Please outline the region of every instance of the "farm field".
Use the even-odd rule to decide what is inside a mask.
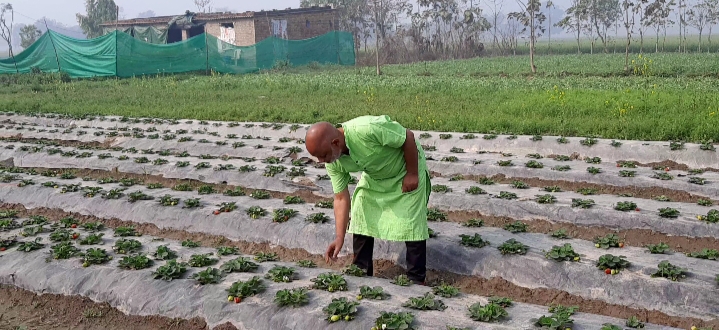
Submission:
[[[238,76],[216,75],[182,75],[124,79],[85,80],[65,82],[58,75],[25,75],[0,77],[0,110],[27,114],[38,113],[62,113],[77,116],[89,114],[227,121],[267,121],[291,123],[309,123],[321,120],[340,122],[363,114],[387,114],[412,129],[461,132],[533,135],[593,136],[611,139],[700,142],[719,139],[719,86],[716,82],[719,65],[716,54],[663,54],[632,55],[631,75],[624,74],[624,55],[618,54],[537,56],[538,74],[529,74],[528,56],[504,57],[385,66],[381,77],[374,76],[372,67],[344,68],[324,67],[290,68],[267,73]]]
[[[0,113],[0,181],[4,182],[0,195],[0,284],[32,292],[78,296],[105,303],[123,313],[169,323],[177,320],[178,328],[319,329],[367,329],[403,321],[417,329],[525,329],[554,322],[556,329],[619,329],[645,323],[647,329],[719,328],[719,220],[718,157],[713,143],[649,142],[628,140],[544,135],[486,134],[417,130],[433,175],[428,248],[429,287],[402,285],[403,244],[376,242],[377,276],[369,279],[346,268],[352,248],[346,243],[341,263],[328,265],[320,257],[334,234],[330,184],[323,168],[314,162],[301,144],[307,124],[89,116],[82,119],[54,114],[29,115]],[[367,289],[382,287],[387,296],[379,300]],[[87,311],[79,323],[91,325],[95,314]],[[327,306],[338,306],[348,311],[325,312]],[[339,285],[328,292],[323,279]],[[298,305],[280,307],[280,302]],[[330,323],[333,314],[341,320]]]

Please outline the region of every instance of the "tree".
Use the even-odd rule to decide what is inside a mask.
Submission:
[[[639,15],[639,21],[640,23],[638,27],[638,31],[640,35],[640,53],[643,53],[643,41],[644,33],[646,30],[646,25],[642,22],[646,21],[645,12],[643,9],[648,2],[648,0],[637,0],[634,4],[633,13]]]
[[[114,21],[118,18],[118,13],[119,9],[113,0],[86,0],[86,15],[76,14],[76,18],[87,38],[93,38],[101,36],[103,33],[102,29],[99,25],[103,23]]]
[[[634,17],[632,9],[634,4],[627,0],[623,0],[622,6],[624,13],[624,24],[626,31],[626,39],[625,62],[624,71],[629,73],[629,49],[631,42],[631,36],[632,30],[634,23]],[[629,14],[632,13],[632,15]]]
[[[582,21],[585,14],[586,16],[586,10],[584,7],[584,2],[580,0],[572,0],[571,5],[567,10],[565,17],[554,25],[565,30],[570,33],[576,33],[576,38],[578,54],[581,54],[580,40],[581,26]]]
[[[26,49],[31,45],[42,35],[41,31],[34,25],[28,25],[20,29],[21,48]]]
[[[334,8],[338,8],[338,14],[339,28],[352,33],[355,39],[355,50],[358,51],[360,49],[362,41],[364,40],[365,48],[367,47],[367,40],[370,34],[369,29],[371,23],[368,0],[301,0],[300,5],[301,8],[308,8],[314,6],[324,6],[329,5]]]
[[[556,8],[552,1],[548,0],[546,3],[545,8],[549,10],[547,15],[548,19],[547,29],[548,27],[548,53],[551,54],[551,37],[552,31],[551,33],[552,21],[552,9]]]
[[[198,12],[206,13],[208,12],[212,12],[212,5],[211,7],[212,0],[194,0],[194,4],[195,4],[198,10]]]
[[[12,45],[12,40],[14,17],[14,11],[12,5],[9,3],[0,3],[0,37],[8,43],[9,53],[10,57],[14,57]],[[10,14],[10,24],[9,27],[7,23],[8,18],[6,15]]]
[[[702,36],[704,30],[708,23],[710,19],[711,13],[711,4],[707,3],[705,0],[696,4],[688,11],[686,15],[687,19],[687,24],[697,29],[699,33],[699,39],[698,52],[701,52]]]
[[[155,12],[152,10],[146,10],[148,11],[142,12],[137,14],[137,18],[149,18],[157,16]]]
[[[509,13],[507,18],[516,20],[524,26],[523,32],[530,31],[530,65],[532,73],[536,73],[537,69],[534,61],[536,40],[544,31],[543,24],[547,17],[541,12],[542,5],[540,0],[529,0],[525,3],[520,0],[517,1],[523,11]]]
[[[654,2],[646,6],[644,11],[645,11],[643,16],[645,19],[641,24],[645,26],[650,26],[654,28],[656,37],[655,42],[655,52],[659,52],[659,38],[660,30],[664,28],[664,35],[666,40],[666,26],[674,24],[669,18],[672,8],[670,7],[675,4],[673,0],[655,0]]]
[[[709,30],[708,33],[708,39],[709,45],[711,48],[711,43],[712,29],[714,25],[719,24],[719,0],[703,0],[707,4],[710,9],[707,25]]]
[[[602,42],[605,53],[608,53],[608,33],[609,29],[621,16],[621,8],[619,0],[593,0],[592,10],[590,12],[593,18],[593,26],[598,36]]]

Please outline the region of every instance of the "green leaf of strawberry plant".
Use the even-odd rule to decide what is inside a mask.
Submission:
[[[595,164],[601,164],[602,161],[600,157],[589,157],[585,158],[585,160],[586,163]]]
[[[103,264],[108,262],[113,257],[108,255],[106,249],[93,248],[89,248],[83,255],[83,267],[87,267],[94,264]]]
[[[213,284],[217,284],[221,282],[224,277],[223,272],[216,268],[208,267],[208,268],[192,275],[191,278],[196,280],[200,285]]]
[[[124,256],[119,262],[119,267],[123,269],[134,270],[139,270],[148,268],[153,265],[153,261],[145,255],[139,254],[134,255]]]
[[[536,195],[536,199],[537,203],[542,204],[552,204],[556,203],[556,197],[550,194],[545,194],[543,195]]]
[[[572,207],[576,207],[586,209],[593,207],[595,203],[593,199],[585,199],[573,198],[572,201]]]
[[[310,260],[300,260],[297,262],[297,266],[305,268],[315,268],[317,267],[316,263]]]
[[[566,239],[570,238],[567,233],[567,231],[565,228],[561,228],[551,233],[550,234],[551,237],[559,239]]]
[[[299,212],[293,209],[285,208],[281,208],[273,211],[273,222],[282,223],[286,222],[297,214]]]
[[[427,214],[427,220],[430,221],[441,221],[439,222],[447,221],[447,215],[438,209],[436,208],[429,208]]]
[[[360,292],[358,296],[357,295],[357,300],[361,300],[365,298],[373,300],[385,300],[389,298],[390,294],[386,293],[381,286],[372,287],[374,288],[364,285],[360,287]]]
[[[527,189],[531,187],[523,181],[514,180],[516,181],[512,181],[511,186],[515,188],[516,189]]]
[[[154,279],[160,279],[166,281],[170,281],[181,278],[187,271],[187,263],[182,262],[178,262],[175,260],[170,260],[166,262],[166,264],[161,266],[155,271],[152,274]]]
[[[470,318],[473,320],[483,322],[495,322],[499,321],[508,316],[507,311],[503,307],[498,304],[492,303],[491,302],[483,306],[479,303],[475,303],[471,305],[468,309]]]
[[[579,261],[581,256],[574,251],[572,246],[568,243],[561,246],[553,246],[551,250],[545,253],[546,258],[561,262],[566,261]]]
[[[262,190],[254,190],[249,196],[255,199],[269,199],[271,196],[269,192]]]
[[[315,289],[324,290],[329,292],[342,291],[347,291],[347,283],[343,276],[338,274],[330,273],[323,273],[314,278],[310,280],[313,282],[312,288]]]
[[[432,291],[435,295],[440,296],[446,298],[451,298],[456,296],[459,295],[459,289],[451,285],[447,284],[443,282],[443,283],[440,284],[432,288]]]
[[[490,304],[491,303],[496,304],[504,308],[507,308],[513,305],[512,299],[504,297],[493,296],[488,299]]]
[[[199,198],[195,198],[193,199],[187,199],[184,201],[184,205],[183,208],[196,208],[201,206],[201,202]]]
[[[45,245],[39,242],[43,239],[41,237],[37,237],[34,241],[28,241],[20,243],[17,248],[18,251],[27,252],[29,252],[37,250],[44,248]]]
[[[140,242],[134,239],[121,238],[115,242],[113,249],[116,253],[121,254],[131,254],[139,251],[142,246]]]
[[[679,216],[680,212],[677,210],[673,208],[667,208],[661,208],[657,211],[659,211],[659,216],[665,218],[676,218]]]
[[[276,265],[271,269],[268,272],[265,276],[265,278],[270,279],[277,283],[288,283],[293,281],[296,277],[295,269],[290,267]]]
[[[665,243],[661,242],[658,244],[650,244],[646,245],[646,246],[651,254],[664,254],[670,251],[670,246]]]
[[[465,192],[472,195],[486,194],[488,193],[481,188],[477,186],[471,186],[465,190]]]
[[[502,255],[511,254],[525,255],[530,247],[524,244],[513,239],[509,239],[499,246],[498,245],[498,249]]]
[[[614,209],[620,211],[626,212],[627,211],[635,210],[637,209],[637,205],[633,202],[627,201],[622,201],[624,202],[619,202],[615,205]]]
[[[625,324],[627,327],[634,328],[644,328],[645,326],[645,324],[640,321],[636,316],[632,316],[626,320]]]
[[[480,235],[475,233],[474,236],[465,235],[465,234],[460,235],[461,240],[460,243],[461,245],[469,247],[480,248],[490,245],[490,244],[487,240],[482,239]]]
[[[445,185],[433,185],[431,188],[432,192],[440,193],[444,193],[451,192],[452,190],[452,189]]]
[[[105,234],[103,233],[97,233],[95,234],[91,234],[79,241],[80,246],[81,245],[91,245],[102,244],[103,242],[101,237]]]
[[[327,322],[333,323],[344,320],[345,321],[349,321],[353,320],[356,316],[357,312],[357,307],[359,303],[355,301],[350,301],[344,297],[339,298],[333,298],[329,305],[322,309],[325,314]]]
[[[677,281],[686,277],[687,269],[681,268],[672,264],[665,260],[660,262],[658,266],[658,270],[655,273],[651,274],[651,277],[663,277],[669,279],[673,281]]]
[[[482,219],[472,218],[463,223],[462,225],[466,227],[481,227],[484,225],[484,221]]]
[[[533,160],[531,160],[526,163],[525,162],[525,167],[529,168],[540,169],[544,167],[544,165],[540,162]]]
[[[408,298],[410,299],[401,305],[404,307],[420,310],[435,310],[442,311],[446,309],[447,307],[442,300],[436,299],[433,293],[427,292],[422,296],[418,297],[414,297]]]
[[[620,244],[624,245],[622,244],[624,243],[620,243],[619,238],[616,234],[612,234],[610,233],[603,237],[595,237],[593,241],[594,244],[595,242],[595,247],[597,248],[608,249],[614,247],[620,247]]]
[[[279,260],[279,258],[277,254],[273,252],[267,253],[261,252],[255,253],[254,260],[261,263],[264,262],[275,261]]]
[[[249,259],[244,257],[238,257],[238,258],[230,260],[224,263],[220,268],[223,272],[227,273],[238,272],[252,272],[258,269],[259,265],[253,262]]]
[[[285,289],[277,291],[275,296],[274,301],[279,307],[283,307],[288,306],[295,308],[300,307],[305,305],[309,303],[309,298],[308,293],[306,288],[298,288],[296,289]]]
[[[597,268],[598,268],[604,271],[610,270],[613,275],[615,271],[619,271],[628,268],[630,264],[626,259],[626,257],[622,256],[616,256],[609,254],[604,255],[600,256],[596,264]]]
[[[114,231],[114,236],[117,237],[140,236],[141,236],[141,234],[137,232],[134,226],[130,226],[124,227],[120,226],[122,227],[117,227]]]
[[[358,277],[363,277],[367,275],[365,270],[364,270],[360,268],[356,265],[354,264],[350,264],[350,265],[343,269],[342,272],[343,274]]]
[[[215,258],[210,258],[211,254],[207,253],[209,254],[193,254],[188,262],[188,265],[192,267],[206,267],[214,264],[218,262],[219,260]]]
[[[698,199],[697,202],[698,205],[708,207],[713,205],[713,202],[711,200],[705,199]]]
[[[521,221],[515,221],[504,226],[504,229],[510,232],[511,233],[517,233],[526,232],[528,228],[527,224]]]
[[[715,249],[707,249],[705,248],[701,250],[696,252],[694,252],[686,253],[686,256],[694,258],[704,259],[711,260],[719,260],[719,251]]]

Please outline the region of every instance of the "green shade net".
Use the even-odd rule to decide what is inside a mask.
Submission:
[[[355,65],[355,57],[353,37],[351,33],[338,31],[330,32],[324,35],[304,40],[287,40],[271,37],[251,46],[239,47],[226,43],[211,35],[202,34],[181,42],[166,44],[147,43],[127,33],[113,30],[109,34],[90,40],[78,40],[50,31],[44,34],[31,46],[14,57],[0,60],[0,74],[29,73],[34,67],[44,72],[65,72],[72,77],[113,76],[124,77],[168,73],[176,73],[211,70],[221,73],[249,73],[272,68],[279,63],[300,66],[312,63],[324,64]],[[147,33],[153,34],[159,32],[148,29]]]

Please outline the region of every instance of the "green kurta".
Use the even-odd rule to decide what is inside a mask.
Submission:
[[[343,123],[346,147],[350,150],[350,155],[344,155],[336,161],[325,166],[331,179],[334,193],[339,193],[347,188],[352,172],[363,172],[351,200],[351,218],[348,232],[391,241],[419,241],[428,239],[427,206],[431,190],[430,175],[427,169],[425,155],[420,143],[416,141],[418,152],[418,172],[419,184],[417,189],[408,193],[402,193],[402,186],[406,171],[404,156],[402,146],[406,139],[406,129],[398,123],[387,116],[363,116]]]

